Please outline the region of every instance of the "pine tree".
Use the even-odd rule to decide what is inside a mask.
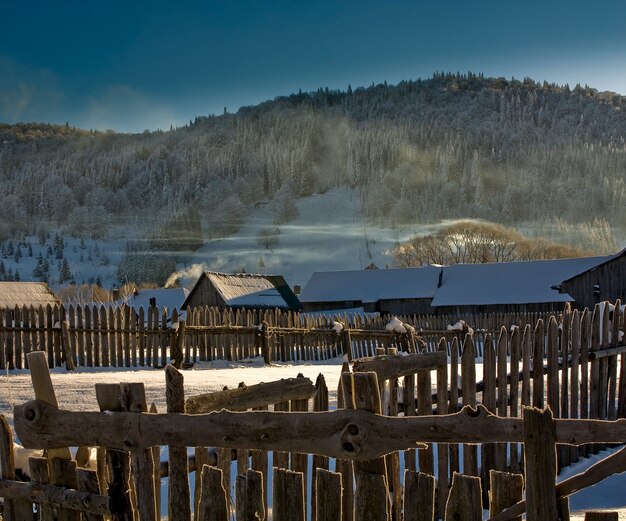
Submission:
[[[62,237],[58,234],[56,234],[54,240],[54,250],[55,258],[59,260],[63,258],[64,247],[64,243]]]
[[[67,282],[68,282],[72,279],[72,275],[70,271],[68,263],[66,258],[63,258],[62,264],[60,269],[59,272],[59,283],[61,284]]]
[[[28,255],[29,257],[33,257],[33,253],[32,246],[29,242],[28,247]]]
[[[14,276],[14,281],[20,281],[21,279],[21,277],[18,270],[16,269]]]

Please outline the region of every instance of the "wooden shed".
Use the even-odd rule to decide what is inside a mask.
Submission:
[[[183,308],[191,308],[203,306],[214,306],[222,309],[227,308],[270,309],[276,308],[296,311],[301,309],[300,302],[282,276],[274,275],[264,275],[241,273],[232,274],[213,272],[204,272],[198,280],[183,303]]]
[[[569,295],[574,299],[577,307],[582,308],[587,307],[592,309],[596,303],[607,301],[614,302],[619,298],[622,303],[626,303],[626,248],[616,255],[601,263],[569,278],[560,284],[560,291]]]
[[[0,283],[0,309],[12,309],[16,307],[31,307],[38,308],[40,305],[44,307],[49,304],[53,306],[62,303],[50,289],[46,283],[40,282],[6,282],[4,281]]]

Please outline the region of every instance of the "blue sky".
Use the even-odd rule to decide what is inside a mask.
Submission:
[[[626,2],[466,0],[462,1],[346,0],[293,1],[259,0],[148,2],[96,2],[3,0],[0,19],[0,122],[35,121],[66,123],[78,127],[132,132],[181,125],[198,115],[218,113],[294,92],[315,90],[319,87],[342,88],[428,77],[436,70],[482,72],[488,76],[526,77],[560,83],[581,84],[626,95]]]

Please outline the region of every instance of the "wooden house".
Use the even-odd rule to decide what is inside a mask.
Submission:
[[[526,261],[519,262],[451,265],[444,268],[442,280],[431,303],[438,314],[452,314],[462,317],[474,313],[497,312],[549,312],[562,310],[567,301],[575,306],[575,296],[559,291],[562,281],[591,269],[609,260],[612,257],[588,257],[584,258]]]
[[[587,307],[592,309],[596,303],[607,301],[614,302],[619,298],[622,303],[626,303],[626,248],[618,254],[563,281],[559,286],[560,291],[569,295],[573,298],[579,308]]]
[[[214,306],[220,308],[272,309],[276,308],[296,311],[301,309],[300,302],[282,276],[272,275],[262,275],[242,273],[232,274],[212,272],[205,272],[200,277],[183,303],[184,309],[205,306]]]
[[[397,315],[432,313],[431,302],[434,296],[442,270],[441,266],[428,266],[420,268],[374,269],[347,271],[319,272],[314,273],[300,295],[300,299],[306,311],[341,310],[361,309],[365,312],[376,312]]]
[[[16,306],[21,308],[33,306],[35,309],[41,306],[45,307],[49,304],[53,306],[61,304],[61,301],[55,296],[46,283],[40,282],[6,282],[4,281],[0,283],[0,309],[14,309]]]

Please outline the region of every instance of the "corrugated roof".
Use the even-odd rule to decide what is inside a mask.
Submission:
[[[512,304],[570,302],[574,300],[567,294],[560,293],[552,287],[577,274],[583,272],[608,260],[610,256],[582,258],[482,264],[461,264],[444,267],[442,286],[438,288],[431,305],[435,307],[446,306]]]
[[[419,268],[373,269],[350,271],[315,272],[303,290],[300,296],[300,302],[331,302],[358,301],[366,303],[392,299],[411,299],[432,298],[437,288],[438,278],[442,268],[438,266],[428,266]]]
[[[0,282],[0,308],[12,308],[16,306],[32,306],[36,307],[40,305],[44,306],[48,304],[54,305],[61,303],[51,291],[46,283],[36,282]]]

